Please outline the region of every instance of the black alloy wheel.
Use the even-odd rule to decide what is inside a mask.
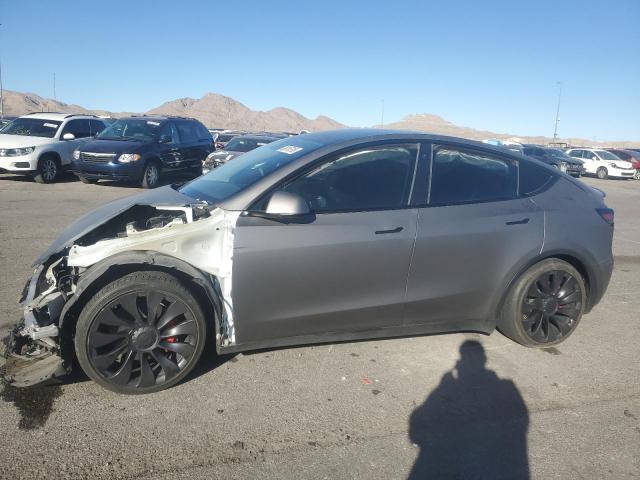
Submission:
[[[191,294],[171,276],[162,272],[141,272],[128,275],[108,285],[89,302],[81,314],[76,332],[76,350],[80,364],[89,376],[106,388],[121,393],[144,393],[161,390],[175,384],[187,375],[199,358],[204,348],[206,333],[205,321],[200,307]]]
[[[542,274],[532,283],[522,301],[522,322],[524,330],[533,342],[544,343],[554,342],[571,332],[582,310],[582,292],[578,281],[568,272],[560,270],[554,270]]]
[[[507,293],[498,321],[497,327],[504,335],[525,346],[543,348],[563,342],[574,332],[581,319],[587,300],[587,289],[584,278],[574,266],[563,260],[550,258],[541,261],[531,267],[518,277]]]

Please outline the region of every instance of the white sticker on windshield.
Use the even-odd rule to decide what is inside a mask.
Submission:
[[[149,125],[158,126],[161,124],[159,122],[151,121],[150,121],[145,122]]]
[[[293,154],[302,150],[304,150],[300,147],[294,146],[284,146],[276,151],[281,152],[287,154]]]
[[[47,123],[43,123],[44,128],[45,127],[52,128],[57,128],[58,126],[57,124]]]

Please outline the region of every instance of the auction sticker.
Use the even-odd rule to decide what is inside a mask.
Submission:
[[[44,123],[43,124],[44,127],[53,128],[57,128],[59,126],[58,124]]]
[[[300,148],[302,147],[293,146],[284,146],[276,151],[280,152],[291,155],[304,149]]]

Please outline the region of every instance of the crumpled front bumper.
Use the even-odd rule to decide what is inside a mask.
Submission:
[[[44,266],[40,265],[36,270],[24,290],[23,297],[20,302],[23,310],[23,318],[19,320],[3,340],[4,352],[0,361],[2,379],[7,383],[17,387],[27,387],[39,384],[67,374],[69,370],[62,358],[59,339],[59,331],[56,324],[64,302],[61,293],[54,287],[36,296],[37,289],[43,273]],[[44,318],[48,325],[41,325]]]

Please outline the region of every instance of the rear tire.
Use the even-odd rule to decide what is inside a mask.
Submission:
[[[39,159],[36,172],[34,176],[34,180],[38,183],[43,184],[54,183],[58,176],[60,171],[59,165],[57,161],[54,157],[50,156],[45,156]]]
[[[159,184],[160,180],[161,170],[158,162],[154,161],[149,161],[144,169],[143,176],[141,182],[141,186],[144,188],[151,189],[156,188]]]
[[[524,346],[542,348],[560,344],[574,332],[581,319],[586,301],[586,287],[582,276],[571,264],[551,257],[534,265],[518,278],[509,291],[498,322],[498,327],[501,333]]]
[[[606,168],[605,167],[601,167],[597,169],[596,174],[597,178],[604,180],[608,178],[608,172]]]
[[[106,389],[122,394],[139,394],[156,392],[171,387],[186,377],[199,360],[206,344],[207,323],[201,306],[191,293],[173,276],[163,272],[153,271],[141,271],[126,275],[108,284],[95,294],[84,307],[77,322],[75,340],[75,350],[80,366],[89,377]]]

